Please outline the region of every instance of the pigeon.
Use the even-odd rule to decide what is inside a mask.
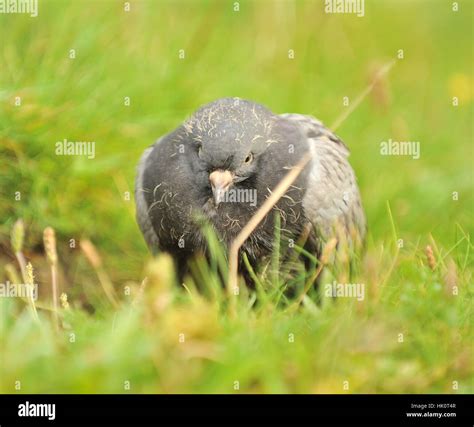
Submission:
[[[292,167],[309,151],[311,159],[285,193],[250,235],[241,248],[253,266],[272,252],[275,235],[275,216],[278,216],[278,225],[285,241],[296,242],[306,232],[304,247],[316,257],[320,257],[323,244],[333,237],[351,244],[363,242],[366,231],[366,221],[354,172],[348,161],[349,149],[339,138],[314,117],[300,114],[275,114],[263,105],[239,98],[222,98],[201,107],[173,131],[163,136],[145,150],[139,162],[135,186],[136,218],[145,240],[152,253],[163,251],[170,253],[176,262],[180,278],[185,274],[189,260],[195,255],[207,253],[207,241],[203,228],[204,223],[209,224],[225,247],[228,247]]]

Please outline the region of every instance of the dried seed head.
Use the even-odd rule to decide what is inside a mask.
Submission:
[[[26,266],[26,278],[27,284],[33,285],[34,283],[34,273],[32,264],[29,262]]]
[[[67,295],[66,293],[62,293],[60,296],[60,298],[61,306],[65,309],[69,309],[69,305]]]
[[[24,231],[24,224],[22,220],[18,219],[15,223],[12,230],[11,235],[11,244],[13,249],[15,253],[21,252],[23,245],[25,232]]]
[[[81,250],[82,250],[88,260],[95,269],[100,268],[102,264],[102,261],[95,247],[91,241],[86,239],[87,240],[81,240],[80,243]]]
[[[425,249],[426,253],[427,261],[428,265],[432,271],[434,271],[436,266],[436,263],[432,247],[429,245],[427,245]]]
[[[51,265],[56,265],[57,261],[56,241],[54,229],[47,227],[44,231],[43,236],[44,246],[46,254],[48,261]]]

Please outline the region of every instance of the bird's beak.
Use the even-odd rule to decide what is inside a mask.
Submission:
[[[225,194],[232,185],[233,184],[234,176],[230,171],[226,170],[215,170],[209,175],[209,179],[211,186],[213,194],[215,205],[217,206],[224,200]]]

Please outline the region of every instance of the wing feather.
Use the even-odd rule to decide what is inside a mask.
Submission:
[[[348,161],[349,150],[342,140],[315,118],[311,116],[296,114],[282,114],[281,117],[298,124],[306,137],[313,157],[305,196],[303,202],[303,206],[307,217],[325,240],[334,234],[336,228],[342,225],[345,236],[349,241],[353,241],[353,229],[357,232],[362,242],[366,232],[366,221],[354,172]]]

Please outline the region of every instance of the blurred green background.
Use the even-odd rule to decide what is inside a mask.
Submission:
[[[132,0],[128,12],[124,1],[91,1],[39,0],[39,17],[0,14],[0,275],[5,264],[15,262],[9,243],[11,226],[19,217],[24,219],[27,231],[25,254],[36,266],[40,288],[43,281],[42,231],[47,225],[56,229],[62,272],[61,289],[78,296],[93,276],[77,245],[80,238],[89,238],[97,245],[113,283],[140,282],[149,255],[134,219],[133,185],[136,165],[143,150],[163,134],[170,131],[202,104],[229,95],[258,101],[277,113],[294,112],[315,115],[330,127],[366,88],[383,65],[395,59],[396,63],[336,131],[351,149],[351,162],[357,174],[369,223],[369,246],[374,252],[393,243],[393,231],[386,204],[391,206],[397,237],[403,239],[408,261],[404,268],[395,268],[392,285],[399,288],[411,283],[442,282],[442,271],[437,279],[420,272],[424,247],[432,236],[439,245],[442,259],[448,252],[455,260],[466,287],[471,284],[472,259],[468,237],[473,227],[473,29],[473,2],[461,0],[456,13],[451,0],[365,1],[365,16],[324,13],[324,1],[172,1]],[[461,323],[444,323],[425,338],[429,343],[426,372],[438,364],[446,368],[454,355],[446,353],[440,360],[433,353],[449,342],[444,333],[472,319],[470,293],[461,315],[458,307],[443,311],[443,297],[425,302],[426,307],[409,313],[431,323],[430,307],[439,307],[439,321],[456,318]],[[447,391],[441,370],[433,383],[409,384],[415,366],[402,364],[403,379],[391,386],[373,378],[361,384],[360,391]],[[71,141],[96,141],[96,158],[55,156],[55,143],[66,138]],[[397,141],[420,141],[421,159],[380,155],[380,142],[391,138]],[[263,385],[250,381],[249,391],[319,391],[327,389],[304,382],[293,388],[274,378]],[[214,381],[195,380],[197,386],[170,382],[164,391],[217,391],[222,378],[215,373]],[[232,325],[223,348],[234,349],[249,325]],[[401,316],[398,297],[368,311],[380,319],[384,309],[393,309],[393,317]],[[300,348],[303,365],[318,351],[315,343]],[[95,390],[86,380],[69,383],[70,391]],[[371,355],[361,361],[349,358],[370,377]],[[472,391],[472,375],[464,371],[464,389]],[[387,362],[381,369],[385,375],[400,367]],[[6,366],[30,369],[29,360]],[[303,316],[289,319],[302,327],[308,320]],[[317,334],[331,333],[325,322]],[[151,379],[152,366],[139,375]],[[90,364],[79,356],[78,362],[85,370]],[[263,348],[278,349],[278,344],[267,342]],[[374,262],[383,270],[384,263],[374,255]],[[142,349],[135,362],[149,353]],[[342,303],[334,312],[344,315]],[[58,349],[49,354],[65,357]],[[15,192],[21,192],[21,201],[15,200]],[[453,97],[458,97],[459,105],[453,107]],[[21,98],[21,106],[15,105],[16,96]],[[53,381],[59,391],[67,389]],[[140,390],[155,390],[151,384]],[[349,106],[343,104],[344,97],[349,97]],[[3,328],[14,328],[8,321]],[[419,347],[414,343],[410,355]],[[403,59],[396,57],[402,49]]]

